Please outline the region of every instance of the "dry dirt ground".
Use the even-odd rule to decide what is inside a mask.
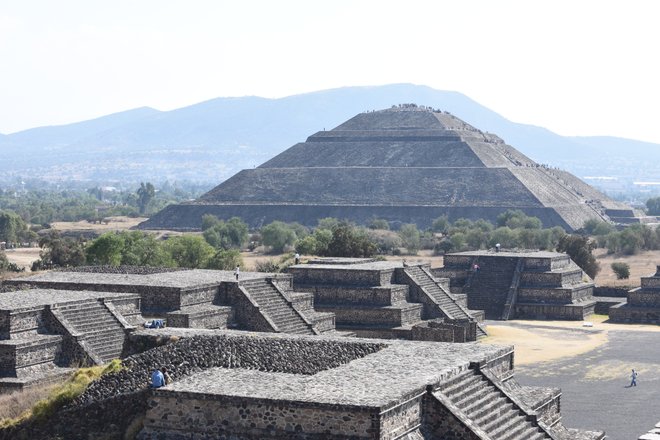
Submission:
[[[639,286],[641,276],[649,276],[655,273],[657,265],[660,265],[660,251],[645,251],[635,255],[623,256],[608,255],[606,249],[595,249],[594,254],[600,264],[601,269],[595,280],[598,285],[619,286]],[[624,262],[630,265],[630,279],[617,280],[615,275],[611,268],[612,262]]]
[[[122,216],[107,217],[108,223],[90,223],[86,221],[70,222],[55,222],[51,224],[52,229],[63,231],[97,231],[101,233],[113,231],[127,230],[148,219],[146,218],[134,218]]]

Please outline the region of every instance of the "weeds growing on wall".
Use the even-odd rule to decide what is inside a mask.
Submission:
[[[122,365],[120,360],[116,359],[105,365],[84,368],[80,368],[68,379],[62,383],[51,388],[46,397],[42,398],[19,414],[12,417],[8,417],[0,420],[0,428],[8,427],[30,419],[39,421],[45,420],[49,417],[58,409],[64,406],[80,395],[87,387],[91,382],[105,374],[116,372],[122,369]],[[17,393],[13,396],[24,409],[26,407],[25,403],[34,402],[34,396],[39,394],[39,390],[35,389]],[[43,387],[40,393],[45,393]]]

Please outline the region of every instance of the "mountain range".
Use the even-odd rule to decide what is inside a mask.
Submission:
[[[40,127],[0,136],[0,161],[3,165],[2,180],[36,176],[48,180],[86,180],[100,182],[187,180],[217,184],[240,170],[256,166],[316,132],[331,128],[360,112],[387,108],[400,103],[414,103],[448,111],[478,128],[495,134],[537,162],[559,167],[580,176],[609,176],[623,181],[642,180],[660,180],[660,145],[615,137],[564,137],[538,126],[515,123],[458,92],[436,90],[426,86],[407,84],[395,84],[383,86],[338,88],[274,99],[256,97],[218,98],[170,111],[161,111],[147,107],[139,108],[67,125]]]

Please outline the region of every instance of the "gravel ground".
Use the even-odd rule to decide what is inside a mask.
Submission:
[[[626,331],[614,331],[610,330],[607,343],[594,350],[571,358],[516,367],[516,379],[523,385],[530,385],[560,387],[563,392],[561,399],[561,410],[564,426],[575,428],[605,430],[609,440],[634,440],[651,428],[660,420],[660,332]],[[637,387],[630,387],[630,374],[633,367],[639,372]]]

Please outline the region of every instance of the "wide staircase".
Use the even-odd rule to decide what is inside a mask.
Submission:
[[[518,262],[518,258],[512,257],[504,257],[495,259],[481,259],[480,269],[472,272],[469,285],[465,287],[464,291],[468,296],[468,307],[471,309],[484,310],[488,319],[500,319],[504,313],[504,308],[512,283]]]
[[[466,418],[483,431],[487,433],[489,438],[495,440],[529,440],[552,439],[550,435],[539,426],[537,422],[512,400],[499,388],[477,370],[471,369],[442,384],[433,393],[440,401],[444,401],[443,396],[454,406],[460,410]],[[437,396],[440,392],[442,396]]]
[[[239,285],[248,292],[264,314],[268,316],[277,327],[280,332],[296,334],[305,334],[309,335],[314,334],[311,325],[307,324],[298,311],[296,311],[292,305],[270,281],[262,278],[241,281]]]
[[[471,316],[461,305],[457,303],[455,299],[437,283],[433,277],[421,266],[406,266],[403,271],[416,282],[419,287],[437,302],[444,314],[450,319],[463,319],[472,320]],[[487,336],[487,332],[477,323],[477,337]]]
[[[125,332],[123,326],[101,301],[96,300],[75,303],[62,305],[57,307],[62,316],[76,332],[84,335],[86,343],[93,353],[105,363],[113,359],[120,358],[122,354],[125,338]]]

